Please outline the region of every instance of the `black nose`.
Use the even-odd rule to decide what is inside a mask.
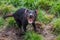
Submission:
[[[30,15],[30,19],[31,18],[34,16]]]

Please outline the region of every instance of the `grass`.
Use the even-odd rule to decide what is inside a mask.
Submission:
[[[54,29],[54,34],[59,35],[60,33],[60,18],[55,18],[57,19],[54,19],[52,23],[55,30]]]
[[[15,11],[16,10],[14,6],[13,5],[9,5],[3,4],[1,5],[0,6],[0,12],[2,15],[6,15],[7,14]]]
[[[60,40],[60,35],[58,36],[57,36],[55,40]]]
[[[26,34],[24,40],[43,40],[43,36],[36,33],[32,31],[30,31],[26,32]]]
[[[15,26],[16,27],[17,26],[15,21],[13,17],[9,17],[8,19],[7,17],[8,27],[14,27]]]
[[[38,14],[37,21],[39,21],[45,24],[47,24],[51,22],[54,17],[54,15],[48,15],[45,11],[41,10],[37,11],[40,12]]]
[[[0,18],[0,27],[3,26],[5,22],[3,18],[1,16]]]

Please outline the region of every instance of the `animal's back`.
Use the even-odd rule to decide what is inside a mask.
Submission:
[[[23,8],[22,8],[18,10],[13,14],[14,18],[21,19],[23,18],[24,13],[25,9]]]

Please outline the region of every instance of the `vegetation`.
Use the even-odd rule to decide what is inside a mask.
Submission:
[[[58,36],[57,37],[55,40],[60,40],[60,35]]]
[[[60,18],[56,18],[58,19],[54,19],[53,22],[54,30],[54,34],[59,35],[60,33]]]
[[[5,24],[3,23],[5,22],[0,16],[0,27]]]
[[[42,36],[37,34],[37,33],[29,31],[30,32],[26,32],[25,39],[26,40],[43,40],[43,37]]]

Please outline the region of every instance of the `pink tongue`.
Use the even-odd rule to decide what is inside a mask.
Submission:
[[[33,22],[32,19],[29,19],[29,23],[31,24]]]

